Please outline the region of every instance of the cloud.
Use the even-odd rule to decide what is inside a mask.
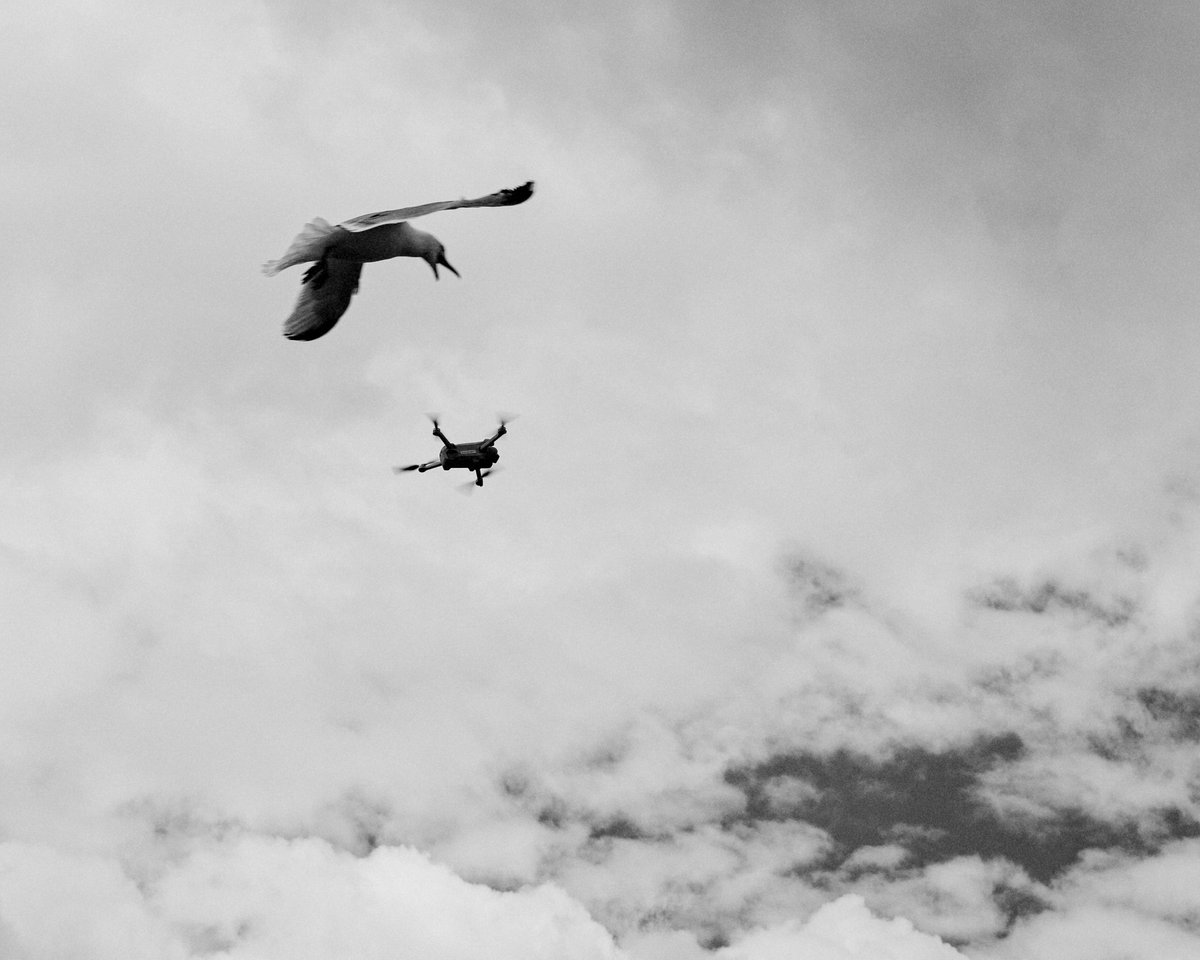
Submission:
[[[1187,684],[1158,685],[1190,658],[1188,644],[1146,631],[1155,620],[1143,587],[1153,565],[1091,565],[1088,587],[1074,585],[1078,570],[1065,570],[1046,581],[965,591],[959,641],[975,652],[948,663],[942,638],[880,611],[868,588],[830,590],[854,579],[809,560],[802,569],[826,571],[795,579],[794,646],[776,648],[741,696],[727,696],[671,723],[630,728],[589,761],[506,781],[512,799],[558,841],[549,848],[543,836],[537,876],[553,876],[631,944],[646,939],[645,949],[685,949],[657,926],[684,926],[709,946],[815,907],[832,894],[854,891],[884,916],[903,916],[956,944],[995,945],[1018,931],[1054,930],[1032,918],[1063,911],[1063,896],[1100,851],[1122,863],[1156,864],[1199,829],[1185,759],[1193,733]],[[1179,910],[1142,907],[1158,923],[1180,925]],[[1096,902],[1095,886],[1079,899]],[[906,650],[883,660],[880,651]]]
[[[1063,886],[1063,894],[1068,898],[1119,906],[1157,915],[1190,925],[1196,921],[1197,905],[1195,875],[1200,866],[1196,858],[1200,841],[1189,839],[1168,844],[1154,860],[1142,860],[1114,854],[1094,854],[1086,858]]]
[[[854,960],[859,957],[884,958],[889,960],[952,960],[963,955],[936,938],[916,931],[906,920],[880,920],[869,913],[860,897],[846,896],[824,906],[805,925],[793,924],[756,933],[718,953],[739,960],[766,960],[801,955],[819,960]]]
[[[413,850],[380,848],[361,860],[336,851],[318,841],[283,842],[249,838],[198,852],[158,887],[154,902],[179,925],[233,941],[224,947],[233,955],[324,956],[332,949],[354,956],[393,956],[398,952],[438,957],[456,955],[613,957],[617,955],[609,936],[561,892],[545,887],[504,894],[468,884]]]
[[[486,621],[510,639],[489,652],[438,622],[381,658],[411,601],[396,597],[387,620],[357,607],[364,590],[380,592],[390,573],[354,550],[375,520],[335,500],[327,536],[315,544],[303,530],[311,500],[241,487],[240,467],[225,476],[194,460],[186,443],[145,437],[136,418],[113,433],[125,440],[90,469],[59,477],[77,511],[57,517],[57,548],[23,571],[26,597],[64,589],[47,571],[72,570],[83,584],[90,557],[103,556],[114,574],[102,595],[80,593],[80,620],[96,633],[92,645],[60,647],[51,674],[62,689],[10,732],[5,816],[23,835],[66,851],[112,844],[113,817],[175,836],[174,857],[231,832],[318,838],[361,856],[413,842],[467,878],[509,889],[551,881],[629,942],[681,927],[709,947],[807,915],[841,892],[856,891],[882,916],[902,916],[958,944],[1002,935],[1052,939],[1059,927],[1027,917],[1072,914],[1046,887],[1068,882],[1093,848],[1149,865],[1196,824],[1185,775],[1194,729],[1187,639],[1159,632],[1153,590],[1169,563],[1191,563],[1171,542],[1121,549],[1137,563],[1092,553],[964,591],[958,645],[948,658],[944,638],[892,609],[865,578],[812,555],[784,565],[774,627],[743,645],[729,624],[675,642],[708,642],[727,674],[657,697],[686,661],[634,646],[654,610],[633,605],[599,631],[595,606],[570,625],[614,646],[583,645],[551,691],[527,681],[560,634],[531,635],[520,615],[536,585],[507,597],[507,578],[473,567],[469,607],[460,586],[426,577],[428,594],[456,611],[449,625]],[[48,515],[32,512],[14,530],[26,557],[43,548]],[[279,573],[311,584],[308,599],[281,616]],[[620,623],[641,670],[631,679],[606,659],[621,642]],[[1155,930],[1179,927],[1177,906],[1158,914],[1141,905]],[[647,595],[670,596],[672,584],[645,577]],[[32,703],[33,682],[14,677],[14,693]],[[665,643],[677,626],[663,617],[659,635]],[[237,529],[254,515],[257,541]],[[215,485],[227,495],[212,501],[198,493]],[[337,448],[317,461],[336,470]],[[157,495],[164,501],[146,514],[139,507]],[[458,559],[444,543],[446,571]]]
[[[327,957],[332,951],[342,956],[383,957],[412,952],[431,957],[478,956],[613,958],[618,955],[610,937],[562,892],[545,886],[507,894],[468,884],[413,850],[392,848],[358,859],[318,841],[246,837],[195,845],[180,862],[164,864],[137,885],[106,860],[68,856],[18,844],[4,844],[3,930],[14,956],[45,957],[69,952],[98,957],[181,957],[219,953],[228,957]]]
[[[0,845],[0,943],[8,955],[36,958],[83,952],[96,957],[180,957],[219,955],[230,957],[325,957],[330,953],[363,958],[415,953],[434,958],[453,956],[615,958],[626,955],[580,905],[553,886],[543,885],[507,893],[467,883],[418,852],[407,848],[379,849],[357,858],[314,839],[287,840],[236,835],[196,841],[180,856],[158,862],[135,882],[104,859],[11,842]],[[792,922],[763,929],[716,953],[733,958],[770,958],[785,949],[804,949],[819,957],[846,958],[882,956],[918,960],[960,956],[956,951],[902,921],[877,919],[857,897],[846,897],[820,908],[807,923]],[[676,937],[648,936],[637,939],[636,957],[692,956],[697,949]]]
[[[0,266],[12,321],[0,329],[1,454],[8,478],[0,543],[6,673],[0,680],[4,951],[169,955],[478,947],[485,917],[516,947],[693,959],[704,953],[947,956],[1054,953],[1111,940],[1131,956],[1182,953],[1192,937],[1187,862],[1196,833],[1196,367],[1195,15],[1183,9],[1022,2],[989,9],[931,3],[573,6],[280,3],[22,9],[1,39],[6,113],[0,205],[21,234]],[[320,344],[285,344],[277,333],[296,288],[256,274],[303,222],[513,184],[538,179],[531,204],[430,219],[465,279],[435,285],[402,262],[371,266],[350,318]],[[483,436],[498,408],[523,413],[504,441],[505,472],[474,501],[456,498],[441,475],[395,478],[387,467],[429,455],[428,409],[456,436]]]
[[[1099,957],[1128,957],[1146,958],[1188,955],[1198,949],[1197,936],[1163,920],[1120,909],[1086,906],[1078,909],[1061,911],[1039,917],[1020,929],[991,955],[999,957],[1027,957],[1031,960],[1048,960],[1053,957],[1068,960]]]
[[[0,948],[4,956],[37,958],[68,955],[84,955],[99,958],[181,957],[185,955],[167,925],[147,910],[140,890],[110,857],[74,856],[45,847],[6,840],[0,847]]]
[[[1049,897],[1042,886],[1031,881],[1024,871],[1003,859],[987,859],[973,855],[944,860],[921,869],[884,870],[864,873],[838,888],[856,891],[873,910],[886,916],[901,916],[910,920],[919,929],[957,945],[974,945],[1005,936],[1021,918],[1037,914],[1049,908]],[[844,863],[840,873],[846,874]]]

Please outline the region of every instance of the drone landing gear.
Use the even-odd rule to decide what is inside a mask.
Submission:
[[[482,487],[483,485],[483,475],[479,469],[476,469],[475,472],[476,475],[475,486]]]

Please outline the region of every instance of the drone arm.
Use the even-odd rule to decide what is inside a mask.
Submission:
[[[506,426],[501,422],[495,434],[481,445],[481,449],[485,449],[494,445],[498,439],[507,433]]]
[[[405,466],[397,466],[393,467],[393,471],[398,474],[406,472],[416,471],[421,473],[434,468],[440,466],[440,458],[435,460],[418,464],[412,464]]]

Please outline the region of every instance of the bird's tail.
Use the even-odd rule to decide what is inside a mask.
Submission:
[[[329,238],[337,228],[320,218],[315,218],[305,226],[281,258],[264,263],[262,269],[267,276],[274,276],[284,269],[299,263],[320,260],[324,253]]]

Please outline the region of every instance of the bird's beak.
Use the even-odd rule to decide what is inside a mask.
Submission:
[[[446,268],[456,276],[461,278],[461,276],[455,268],[445,259],[444,254],[439,254],[436,260],[430,264],[435,275],[435,279],[439,279],[438,264]]]

